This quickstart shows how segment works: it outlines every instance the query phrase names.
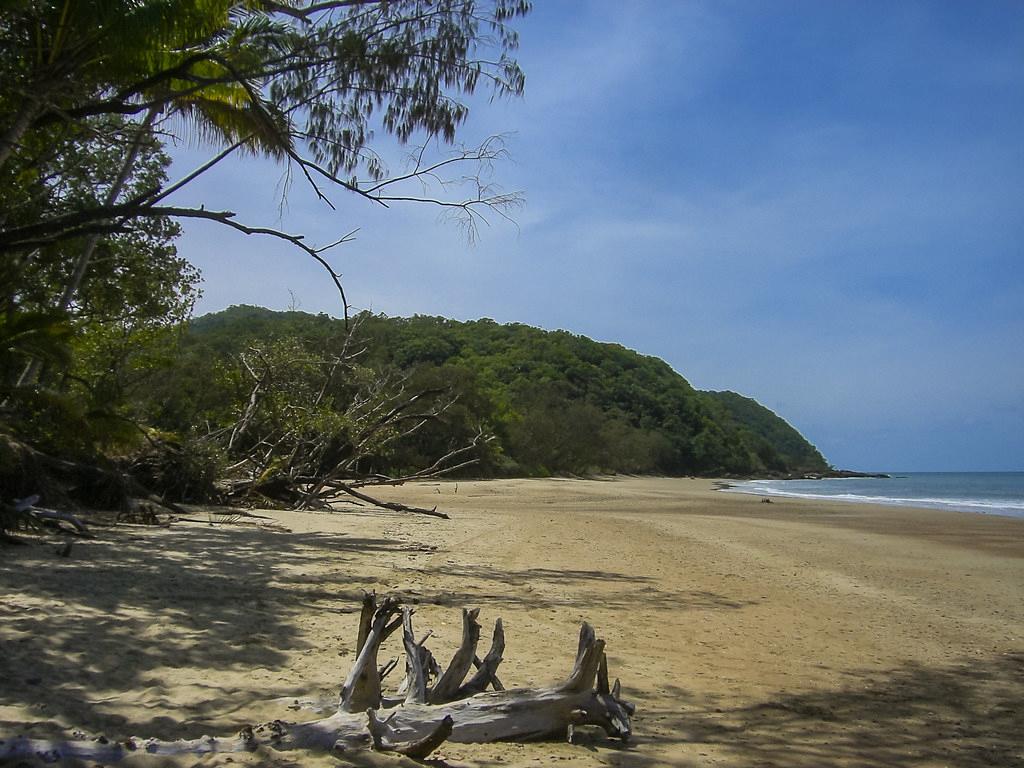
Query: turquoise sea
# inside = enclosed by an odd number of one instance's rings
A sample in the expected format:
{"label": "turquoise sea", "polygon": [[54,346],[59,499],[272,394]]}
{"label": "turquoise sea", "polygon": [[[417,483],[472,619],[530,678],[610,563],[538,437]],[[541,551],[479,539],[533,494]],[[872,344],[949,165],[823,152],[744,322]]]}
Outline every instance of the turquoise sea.
{"label": "turquoise sea", "polygon": [[853,478],[810,480],[755,480],[738,482],[724,491],[755,494],[763,496],[804,498],[904,506],[927,507],[967,512],[1024,517],[1024,472],[976,472],[962,473],[946,472],[906,473],[892,472],[890,478]]}

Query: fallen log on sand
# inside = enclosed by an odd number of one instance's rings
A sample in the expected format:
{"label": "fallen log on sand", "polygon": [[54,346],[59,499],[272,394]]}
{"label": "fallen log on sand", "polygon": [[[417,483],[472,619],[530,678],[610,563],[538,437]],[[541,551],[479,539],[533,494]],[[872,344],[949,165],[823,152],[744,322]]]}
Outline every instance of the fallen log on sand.
{"label": "fallen log on sand", "polygon": [[[463,610],[463,631],[460,645],[444,672],[424,645],[427,638],[417,641],[413,632],[412,610],[389,597],[378,603],[372,594],[364,598],[358,631],[356,660],[342,687],[337,713],[311,722],[291,723],[278,720],[244,728],[235,736],[166,741],[134,737],[123,740],[34,740],[20,736],[0,741],[0,761],[34,757],[50,762],[72,759],[111,763],[138,752],[164,756],[247,751],[266,745],[276,750],[309,750],[338,753],[367,748],[424,758],[446,741],[469,743],[528,740],[567,736],[571,741],[574,728],[583,725],[600,726],[609,736],[629,740],[633,706],[622,699],[618,680],[610,687],[603,642],[588,624],[582,624],[574,667],[566,680],[552,687],[502,690],[495,673],[504,653],[504,635],[500,618],[496,621],[490,650],[482,660],[475,654],[480,635],[477,610]],[[394,665],[376,666],[380,645],[401,626],[406,658],[406,676],[397,698],[383,695],[381,681]]]}

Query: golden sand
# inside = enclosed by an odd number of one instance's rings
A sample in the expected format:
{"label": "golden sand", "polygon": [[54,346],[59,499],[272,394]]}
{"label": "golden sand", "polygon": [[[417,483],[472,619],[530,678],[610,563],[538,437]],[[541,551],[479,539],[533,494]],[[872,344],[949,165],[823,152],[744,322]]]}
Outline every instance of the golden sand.
{"label": "golden sand", "polygon": [[[1003,766],[1024,765],[1024,520],[936,511],[788,500],[763,505],[757,497],[715,492],[710,481],[626,478],[607,480],[531,480],[425,483],[385,491],[389,499],[445,509],[452,521],[345,507],[334,513],[265,512],[283,529],[247,524],[177,523],[169,529],[129,526],[103,530],[95,541],[77,543],[66,560],[51,545],[0,549],[0,733],[137,735],[173,738],[232,733],[247,722],[316,718],[308,706],[331,704],[352,660],[361,590],[398,593],[417,602],[417,630],[434,630],[430,646],[443,661],[454,650],[461,624],[460,606],[479,606],[485,644],[495,617],[504,620],[508,648],[498,676],[510,687],[552,683],[568,675],[580,621],[590,621],[607,641],[610,670],[636,705],[635,739],[625,746],[588,732],[575,743],[443,745],[435,765],[466,766]],[[172,765],[338,765],[333,757],[265,753],[175,759]],[[410,761],[368,754],[366,765],[405,765]],[[396,637],[381,655],[400,653]],[[143,755],[130,763],[157,765]]]}

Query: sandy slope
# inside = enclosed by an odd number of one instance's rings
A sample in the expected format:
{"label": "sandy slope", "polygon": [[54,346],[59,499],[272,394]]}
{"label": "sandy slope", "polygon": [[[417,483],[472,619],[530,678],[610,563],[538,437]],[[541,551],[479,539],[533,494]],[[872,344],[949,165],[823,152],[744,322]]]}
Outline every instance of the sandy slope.
{"label": "sandy slope", "polygon": [[[330,702],[352,658],[358,596],[364,587],[418,599],[417,628],[435,630],[430,646],[443,658],[455,647],[461,605],[479,605],[486,635],[495,616],[504,618],[508,646],[500,675],[507,686],[550,683],[569,672],[579,621],[587,619],[607,641],[611,669],[638,708],[635,742],[624,747],[590,735],[581,744],[447,745],[439,754],[449,765],[796,766],[1024,766],[1024,520],[925,511],[790,501],[762,505],[757,498],[714,493],[708,480],[617,479],[424,484],[391,490],[391,498],[444,507],[453,521],[361,511],[320,514],[268,513],[291,532],[246,525],[178,524],[168,530],[126,526],[76,547],[67,561],[46,546],[0,551],[0,732],[28,730],[39,736],[72,730],[171,737],[233,731],[245,722],[314,717],[288,708],[298,698]],[[231,757],[232,763],[338,764],[331,758],[261,754]],[[203,765],[227,765],[228,755],[198,761]],[[367,763],[395,766],[399,761],[378,756]]]}

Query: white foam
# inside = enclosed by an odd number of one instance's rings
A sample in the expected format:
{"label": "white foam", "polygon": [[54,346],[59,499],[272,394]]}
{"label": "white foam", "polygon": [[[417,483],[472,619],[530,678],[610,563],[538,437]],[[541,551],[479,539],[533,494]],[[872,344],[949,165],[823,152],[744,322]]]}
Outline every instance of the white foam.
{"label": "white foam", "polygon": [[867,495],[847,493],[841,494],[829,494],[781,489],[770,480],[753,480],[743,484],[721,489],[726,492],[741,493],[763,496],[772,496],[895,506],[913,506],[1009,516],[1024,517],[1024,501],[997,501],[967,498],[937,498],[931,497],[911,498]]}

